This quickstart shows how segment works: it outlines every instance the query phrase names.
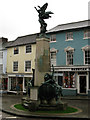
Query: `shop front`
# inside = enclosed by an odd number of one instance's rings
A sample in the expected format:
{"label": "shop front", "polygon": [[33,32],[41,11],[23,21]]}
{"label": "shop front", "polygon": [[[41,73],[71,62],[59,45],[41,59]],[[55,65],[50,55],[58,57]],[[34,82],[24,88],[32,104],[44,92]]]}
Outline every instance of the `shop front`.
{"label": "shop front", "polygon": [[[61,87],[62,85],[62,94],[63,96],[70,95],[76,95],[77,94],[76,83],[76,73],[75,72],[65,71],[57,71],[57,73],[56,71],[54,75],[56,80],[56,81]],[[60,70],[60,69],[59,68],[59,70]]]}
{"label": "shop front", "polygon": [[15,92],[16,94],[17,90],[17,89],[19,85],[19,90],[23,92],[27,92],[26,91],[29,81],[31,81],[32,77],[32,75],[15,75],[11,76],[13,75],[8,75],[8,92]]}
{"label": "shop front", "polygon": [[62,95],[64,96],[68,96],[66,95],[71,96],[82,95],[80,94],[85,95],[90,95],[90,81],[89,83],[90,77],[90,71],[89,73],[87,65],[86,68],[84,65],[84,68],[80,66],[76,67],[77,66],[73,67],[75,66],[71,67],[55,67],[55,75],[57,83],[61,86],[62,86]]}

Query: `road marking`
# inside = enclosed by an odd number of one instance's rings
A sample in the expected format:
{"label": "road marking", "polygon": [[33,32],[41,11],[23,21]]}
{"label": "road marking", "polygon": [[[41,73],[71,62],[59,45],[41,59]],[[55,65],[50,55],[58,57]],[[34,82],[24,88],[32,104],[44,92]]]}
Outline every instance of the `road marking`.
{"label": "road marking", "polygon": [[18,117],[6,117],[6,119],[9,119],[16,118]]}

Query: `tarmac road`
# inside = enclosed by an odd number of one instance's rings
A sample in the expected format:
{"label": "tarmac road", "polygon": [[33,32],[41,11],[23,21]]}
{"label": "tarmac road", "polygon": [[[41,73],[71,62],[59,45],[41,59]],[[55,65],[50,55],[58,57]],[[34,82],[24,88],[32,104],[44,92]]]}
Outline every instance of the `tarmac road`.
{"label": "tarmac road", "polygon": [[[90,103],[90,101],[88,100],[66,100],[64,101],[68,103],[68,105],[71,105],[81,109],[83,111],[81,113],[73,115],[73,116],[77,117],[81,117],[80,116],[84,118],[90,118],[90,109],[89,111],[90,107],[89,109]],[[68,116],[70,116],[69,114]]]}
{"label": "tarmac road", "polygon": [[[63,101],[68,103],[68,105],[71,105],[79,108],[83,110],[82,111],[81,113],[68,115],[60,116],[60,118],[54,118],[56,117],[49,119],[51,118],[45,118],[47,119],[43,118],[40,118],[36,117],[32,118],[30,117],[28,118],[24,117],[14,116],[9,114],[3,113],[2,116],[2,120],[44,120],[42,119],[47,120],[53,120],[51,119],[58,120],[65,120],[63,119],[68,120],[68,119],[70,120],[77,119],[77,120],[81,118],[83,119],[88,118],[90,118],[90,97],[88,100],[88,97],[84,97],[84,96],[79,97],[75,96],[77,97],[66,97],[68,98],[63,97],[62,99]],[[22,96],[18,95],[4,95],[2,98],[2,105],[3,109],[6,109],[10,107],[11,105],[21,101]]]}

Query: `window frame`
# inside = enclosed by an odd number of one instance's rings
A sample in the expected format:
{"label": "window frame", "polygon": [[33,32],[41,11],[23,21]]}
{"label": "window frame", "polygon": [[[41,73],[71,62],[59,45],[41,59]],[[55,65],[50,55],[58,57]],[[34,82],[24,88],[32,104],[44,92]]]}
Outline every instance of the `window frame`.
{"label": "window frame", "polygon": [[85,61],[85,51],[90,51],[90,45],[87,45],[83,47],[82,48],[83,53],[84,65],[90,65],[90,64],[86,64]]}
{"label": "window frame", "polygon": [[[86,59],[86,55],[85,52],[89,52],[90,55],[90,50],[89,48],[88,50],[84,50],[84,65],[90,65],[89,62],[90,56],[88,58],[88,54]],[[86,60],[87,58],[87,62]]]}
{"label": "window frame", "polygon": [[[73,65],[73,51],[70,50],[70,51],[66,51],[66,65]],[[68,61],[68,56],[70,56],[69,61]],[[72,55],[71,54],[68,55],[68,53],[72,53]],[[70,63],[71,61],[72,63]],[[68,56],[67,56],[68,55]],[[71,58],[72,57],[72,58]]]}
{"label": "window frame", "polygon": [[[50,55],[51,66],[54,65],[52,66],[56,66],[56,51],[52,51],[54,52],[50,52]],[[55,55],[55,59],[54,57],[53,59],[51,54],[54,53]]]}
{"label": "window frame", "polygon": [[[67,32],[66,35],[66,40],[64,41],[72,41],[73,39],[73,32]],[[70,37],[70,38],[69,39],[69,37]]]}
{"label": "window frame", "polygon": [[90,35],[90,29],[86,29],[88,30],[84,30],[84,38],[82,39],[89,39],[90,37],[90,36],[87,35]]}
{"label": "window frame", "polygon": [[56,42],[56,34],[52,34],[50,38],[50,42],[53,43],[51,42]]}
{"label": "window frame", "polygon": [[[18,72],[18,61],[13,61],[13,72]],[[15,67],[14,63],[15,63],[17,62],[17,70],[15,70],[16,65]]]}
{"label": "window frame", "polygon": [[[31,62],[32,63],[31,60],[27,60],[27,61],[25,61],[25,68],[24,66],[25,70],[25,72],[31,72]],[[30,70],[28,71],[26,71],[27,68],[28,69],[27,67],[26,69],[27,66],[26,67],[26,62],[29,62],[30,62]]]}
{"label": "window frame", "polygon": [[[26,45],[26,54],[33,52],[32,51],[32,45],[30,44],[28,45]],[[27,47],[30,47],[28,51],[27,48]],[[30,51],[29,52],[29,50],[30,50]]]}
{"label": "window frame", "polygon": [[[14,48],[14,55],[20,54],[19,53],[19,47],[15,47]],[[15,53],[15,48],[17,49],[16,52],[18,49],[18,53]]]}

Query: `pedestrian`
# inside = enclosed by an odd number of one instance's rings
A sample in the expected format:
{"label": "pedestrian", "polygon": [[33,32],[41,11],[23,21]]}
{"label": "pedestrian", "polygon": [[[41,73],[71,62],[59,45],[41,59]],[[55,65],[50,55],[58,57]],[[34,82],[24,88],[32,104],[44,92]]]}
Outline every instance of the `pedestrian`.
{"label": "pedestrian", "polygon": [[20,85],[17,83],[16,87],[17,93],[18,95],[20,92]]}

